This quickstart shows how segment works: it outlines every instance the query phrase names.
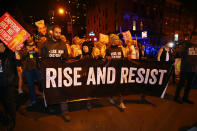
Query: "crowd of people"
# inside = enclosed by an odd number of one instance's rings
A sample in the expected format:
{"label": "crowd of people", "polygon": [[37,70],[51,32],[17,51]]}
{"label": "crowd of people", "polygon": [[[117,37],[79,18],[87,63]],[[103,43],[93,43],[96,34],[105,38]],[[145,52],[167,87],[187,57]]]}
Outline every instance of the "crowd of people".
{"label": "crowd of people", "polygon": [[[100,41],[94,42],[84,38],[80,38],[76,35],[72,40],[72,42],[69,42],[64,35],[61,34],[62,30],[60,26],[56,25],[52,27],[52,32],[47,32],[47,26],[45,25],[43,20],[34,23],[37,27],[38,34],[33,34],[24,42],[24,46],[22,49],[18,47],[15,52],[10,51],[1,41],[0,46],[0,87],[1,98],[3,102],[6,112],[6,117],[0,117],[3,119],[0,121],[10,121],[6,123],[12,124],[11,128],[14,128],[15,123],[16,111],[16,106],[14,100],[14,91],[15,87],[18,87],[18,94],[23,93],[23,84],[24,82],[23,77],[26,80],[29,91],[29,95],[30,103],[27,104],[27,107],[32,107],[36,103],[37,99],[35,88],[35,80],[37,81],[38,89],[40,95],[43,95],[43,90],[41,86],[40,65],[40,58],[51,57],[61,58],[62,60],[75,59],[77,60],[87,58],[91,58],[99,60],[108,59],[119,59],[123,58],[134,59],[148,59],[145,51],[145,47],[143,44],[136,42],[132,40],[127,40],[124,42],[120,39],[118,35],[114,34],[109,34],[109,42],[102,42]],[[192,104],[194,103],[188,99],[191,84],[191,80],[194,74],[192,73],[184,73],[184,68],[181,75],[181,84],[179,83],[174,100],[180,103],[179,97],[180,91],[183,85],[184,84],[182,80],[187,76],[189,83],[184,93],[183,101]],[[157,58],[158,61],[173,61],[173,52],[167,43],[166,45],[159,50]],[[123,111],[126,107],[124,104],[123,99],[121,94],[119,94],[119,106]],[[67,103],[61,103],[62,109],[66,109]],[[113,104],[115,104],[114,98],[112,95],[109,100]],[[18,82],[15,81],[18,80]]]}

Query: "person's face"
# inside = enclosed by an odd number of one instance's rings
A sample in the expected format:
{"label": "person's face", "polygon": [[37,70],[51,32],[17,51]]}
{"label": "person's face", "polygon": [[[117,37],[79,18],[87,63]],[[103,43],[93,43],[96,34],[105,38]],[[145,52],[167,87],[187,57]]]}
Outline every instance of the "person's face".
{"label": "person's face", "polygon": [[165,43],[165,47],[170,47],[170,43],[169,41],[166,45]]}
{"label": "person's face", "polygon": [[39,31],[42,35],[46,35],[47,33],[47,27],[45,26],[41,27],[38,27],[38,33]]}
{"label": "person's face", "polygon": [[80,41],[79,37],[75,37],[73,40],[73,44],[77,44],[78,45]]}
{"label": "person's face", "polygon": [[57,27],[55,28],[54,29],[53,33],[52,38],[56,40],[59,40],[61,35],[61,29]]}
{"label": "person's face", "polygon": [[46,26],[42,26],[44,27],[39,27],[38,29],[38,33],[39,31],[42,35],[46,35],[47,31],[47,30]]}
{"label": "person's face", "polygon": [[89,51],[88,46],[83,46],[83,51],[86,53],[90,52]]}
{"label": "person's face", "polygon": [[5,47],[3,43],[0,43],[0,53],[3,53],[5,51]]}

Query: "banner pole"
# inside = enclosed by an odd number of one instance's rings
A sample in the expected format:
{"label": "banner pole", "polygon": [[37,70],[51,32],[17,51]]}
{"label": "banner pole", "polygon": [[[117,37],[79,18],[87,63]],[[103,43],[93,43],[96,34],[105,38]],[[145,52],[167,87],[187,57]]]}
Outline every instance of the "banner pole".
{"label": "banner pole", "polygon": [[169,76],[168,76],[167,80],[166,84],[167,83],[163,92],[160,98],[162,98],[163,99],[165,95],[169,82],[169,81],[172,71],[174,64],[172,64],[170,70]]}

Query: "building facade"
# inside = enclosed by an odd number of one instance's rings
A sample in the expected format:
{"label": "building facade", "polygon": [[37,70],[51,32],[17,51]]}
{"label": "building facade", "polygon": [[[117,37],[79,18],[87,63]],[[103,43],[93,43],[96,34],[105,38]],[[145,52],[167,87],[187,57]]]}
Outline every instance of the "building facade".
{"label": "building facade", "polygon": [[[109,34],[110,33],[118,33],[122,31],[130,30],[133,36],[136,36],[140,37],[142,31],[147,31],[149,40],[151,44],[155,45],[159,44],[168,40],[173,40],[171,41],[178,40],[183,40],[188,39],[189,34],[192,27],[192,23],[187,14],[188,13],[183,7],[181,3],[174,0],[153,0],[149,1],[145,0],[120,0],[122,1],[116,0],[95,0],[93,1],[89,0],[88,5],[86,21],[87,26],[86,33],[87,36],[89,32],[93,31],[98,38],[99,33]],[[176,35],[176,40],[175,38]]]}

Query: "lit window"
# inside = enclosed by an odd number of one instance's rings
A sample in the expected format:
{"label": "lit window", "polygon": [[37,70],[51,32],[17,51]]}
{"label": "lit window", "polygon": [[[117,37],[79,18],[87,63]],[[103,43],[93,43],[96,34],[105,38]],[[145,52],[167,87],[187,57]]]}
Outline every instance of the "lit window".
{"label": "lit window", "polygon": [[174,37],[174,41],[178,41],[178,34],[175,34]]}
{"label": "lit window", "polygon": [[134,19],[133,24],[133,30],[136,31],[136,21]]}

